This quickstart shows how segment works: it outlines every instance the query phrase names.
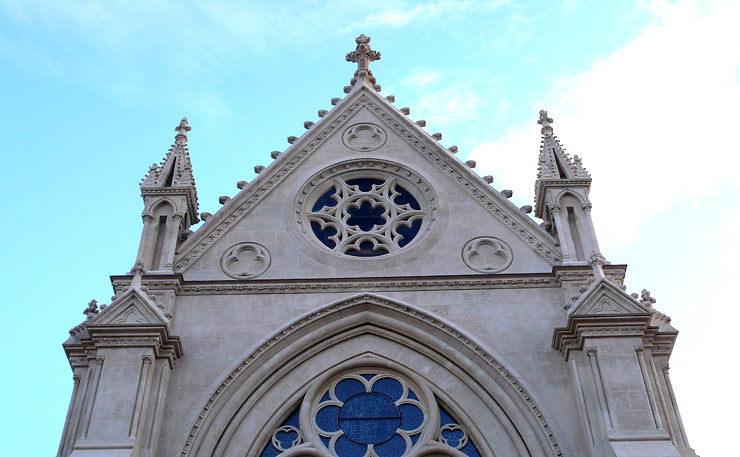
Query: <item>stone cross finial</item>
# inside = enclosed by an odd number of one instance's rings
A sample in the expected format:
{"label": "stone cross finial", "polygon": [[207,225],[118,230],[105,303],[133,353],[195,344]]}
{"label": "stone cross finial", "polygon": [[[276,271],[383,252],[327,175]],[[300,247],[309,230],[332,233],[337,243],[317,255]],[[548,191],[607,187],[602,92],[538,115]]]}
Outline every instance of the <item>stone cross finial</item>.
{"label": "stone cross finial", "polygon": [[188,124],[187,117],[183,117],[179,125],[175,129],[178,133],[176,136],[176,143],[180,144],[184,144],[187,140],[187,134],[192,128]]}
{"label": "stone cross finial", "polygon": [[367,78],[373,84],[377,83],[369,68],[370,62],[378,60],[381,58],[380,52],[371,49],[370,44],[371,38],[363,34],[355,39],[357,45],[356,50],[351,52],[346,55],[346,60],[349,62],[357,62],[357,68],[351,81],[352,86],[356,84],[358,80],[362,80],[363,78]]}
{"label": "stone cross finial", "polygon": [[539,117],[538,124],[542,125],[541,133],[545,133],[547,131],[552,132],[552,128],[549,124],[553,122],[553,119],[549,117],[546,110],[539,110]]}
{"label": "stone cross finial", "polygon": [[98,305],[96,300],[94,299],[88,303],[87,309],[86,307],[83,311],[83,312],[87,317],[88,320],[99,313]]}
{"label": "stone cross finial", "polygon": [[639,300],[642,305],[649,309],[652,309],[653,304],[657,302],[656,301],[651,295],[649,290],[645,289],[644,288],[641,292],[640,300]]}

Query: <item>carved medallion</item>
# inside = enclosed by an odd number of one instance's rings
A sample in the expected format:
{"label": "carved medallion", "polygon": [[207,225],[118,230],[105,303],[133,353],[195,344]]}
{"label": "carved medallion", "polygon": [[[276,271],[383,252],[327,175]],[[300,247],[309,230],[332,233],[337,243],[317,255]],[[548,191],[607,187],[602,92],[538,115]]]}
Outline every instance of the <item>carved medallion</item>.
{"label": "carved medallion", "polygon": [[471,240],[464,246],[462,253],[462,257],[465,264],[473,270],[482,273],[495,273],[500,272],[506,269],[511,265],[513,258],[512,249],[503,241],[493,237],[479,237]]}
{"label": "carved medallion", "polygon": [[248,242],[244,242],[235,245],[226,250],[221,259],[221,267],[225,274],[235,279],[248,279],[256,277],[262,274],[269,268],[271,260],[270,254],[266,248],[260,244]]}
{"label": "carved medallion", "polygon": [[362,152],[375,150],[384,145],[386,141],[386,134],[382,128],[372,123],[360,123],[352,126],[345,130],[343,137],[343,143],[349,148],[353,150]]}

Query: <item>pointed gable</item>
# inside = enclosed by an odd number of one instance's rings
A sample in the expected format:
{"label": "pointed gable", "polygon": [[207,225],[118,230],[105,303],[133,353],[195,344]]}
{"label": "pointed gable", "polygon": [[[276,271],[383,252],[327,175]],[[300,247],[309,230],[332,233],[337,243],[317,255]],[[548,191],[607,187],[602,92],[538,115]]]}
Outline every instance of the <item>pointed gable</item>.
{"label": "pointed gable", "polygon": [[102,311],[94,317],[88,321],[87,326],[116,325],[167,325],[168,321],[152,300],[138,288],[132,287],[118,297]]}
{"label": "pointed gable", "polygon": [[651,311],[646,308],[618,287],[603,277],[596,281],[586,290],[569,311],[569,316],[584,316],[629,314],[650,315]]}

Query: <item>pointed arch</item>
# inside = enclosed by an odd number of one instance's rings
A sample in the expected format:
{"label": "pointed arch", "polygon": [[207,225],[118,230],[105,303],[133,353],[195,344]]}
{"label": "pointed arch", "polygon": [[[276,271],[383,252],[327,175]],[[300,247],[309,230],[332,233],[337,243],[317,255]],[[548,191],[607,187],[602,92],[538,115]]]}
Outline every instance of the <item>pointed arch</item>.
{"label": "pointed arch", "polygon": [[564,197],[570,196],[574,198],[582,205],[588,202],[580,195],[576,192],[569,189],[564,189],[558,193],[555,199],[556,202],[561,203]]}
{"label": "pointed arch", "polygon": [[[245,453],[242,445],[237,453],[232,442],[235,437],[253,444],[245,454],[252,457],[271,431],[326,373],[340,369],[345,364],[356,365],[366,359],[423,380],[456,416],[470,427],[479,441],[483,455],[494,455],[493,444],[505,447],[507,455],[542,456],[558,456],[562,455],[552,430],[519,376],[496,354],[435,315],[410,305],[372,294],[361,294],[327,305],[301,317],[255,345],[233,364],[210,390],[211,394],[199,412],[192,419],[193,426],[182,448],[181,457],[229,457]],[[484,416],[487,421],[479,426],[477,422]],[[298,455],[314,455],[307,451]]]}

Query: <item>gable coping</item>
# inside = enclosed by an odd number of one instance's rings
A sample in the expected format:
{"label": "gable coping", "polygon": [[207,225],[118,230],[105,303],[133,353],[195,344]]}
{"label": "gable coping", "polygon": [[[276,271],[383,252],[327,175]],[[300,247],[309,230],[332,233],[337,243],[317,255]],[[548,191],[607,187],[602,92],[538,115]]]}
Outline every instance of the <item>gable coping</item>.
{"label": "gable coping", "polygon": [[[176,257],[173,268],[175,272],[182,272],[234,224],[253,208],[276,186],[361,108],[366,107],[370,110],[420,153],[438,167],[501,222],[553,265],[561,263],[561,258],[555,246],[555,240],[531,219],[523,214],[510,202],[493,189],[480,185],[481,178],[457,159],[453,157],[434,139],[420,127],[403,117],[408,126],[404,126],[378,104],[373,102],[367,94],[373,94],[387,108],[396,108],[374,92],[362,86],[360,90],[341,101],[332,111],[337,113],[333,119],[329,116],[325,116],[275,160],[268,168],[227,203],[183,244],[179,250],[184,253]],[[315,129],[322,130],[309,141],[310,134]],[[424,136],[420,137],[413,133],[421,132]],[[508,204],[510,211],[503,209]],[[321,129],[326,121],[328,126]],[[347,103],[346,109],[340,110]]]}

